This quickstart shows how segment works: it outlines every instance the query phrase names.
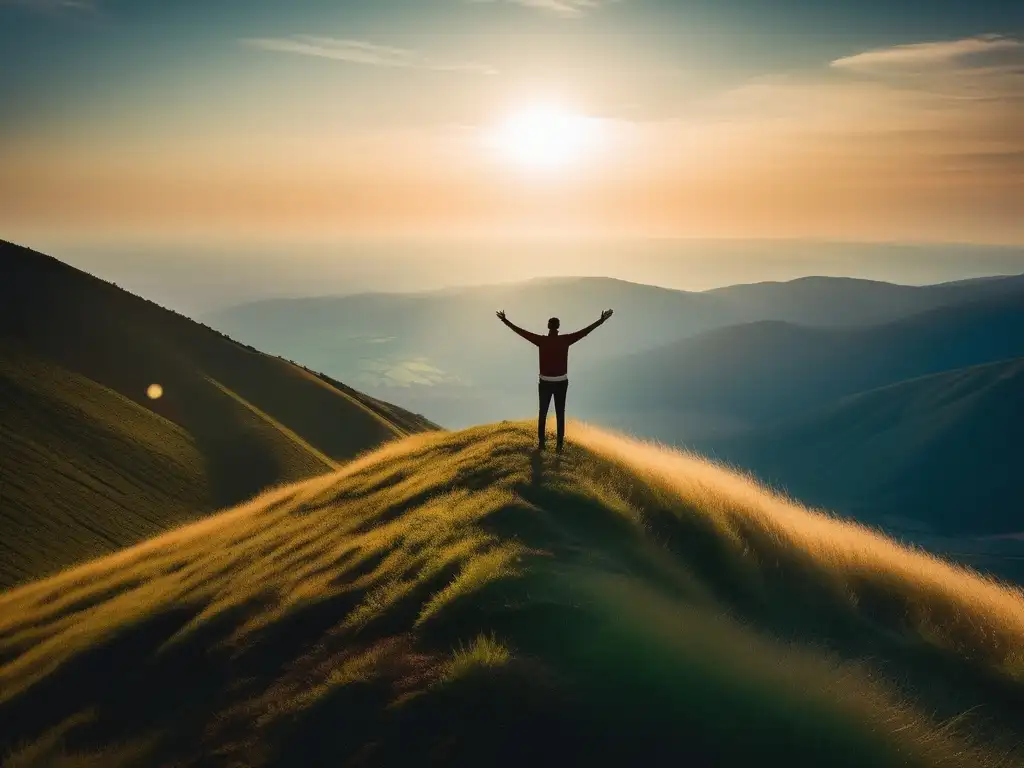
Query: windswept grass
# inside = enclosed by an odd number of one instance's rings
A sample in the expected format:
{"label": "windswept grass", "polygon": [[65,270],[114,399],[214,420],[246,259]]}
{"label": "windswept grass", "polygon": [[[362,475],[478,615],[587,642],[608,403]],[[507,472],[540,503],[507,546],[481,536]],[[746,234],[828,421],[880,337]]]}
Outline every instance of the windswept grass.
{"label": "windswept grass", "polygon": [[698,459],[572,423],[565,455],[533,454],[531,425],[501,424],[456,433],[416,435],[356,460],[338,472],[267,492],[250,503],[65,573],[0,595],[0,746],[20,765],[48,765],[46,755],[114,755],[126,765],[690,764],[695,765],[1024,766],[1019,743],[1024,733],[1024,596],[1018,591],[769,493],[752,481]]}
{"label": "windswept grass", "polygon": [[449,681],[458,679],[477,670],[498,667],[507,664],[511,657],[511,652],[491,635],[485,635],[481,634],[476,637],[469,646],[460,648],[454,652],[451,659],[444,668],[444,679]]}

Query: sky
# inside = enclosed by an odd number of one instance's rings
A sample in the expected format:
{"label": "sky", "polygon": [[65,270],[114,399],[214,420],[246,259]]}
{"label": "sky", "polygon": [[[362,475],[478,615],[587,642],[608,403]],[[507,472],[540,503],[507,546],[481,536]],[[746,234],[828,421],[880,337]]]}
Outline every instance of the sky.
{"label": "sky", "polygon": [[364,0],[0,0],[0,237],[25,243],[297,243],[349,238],[777,238],[875,242],[1024,244],[1024,2],[986,0],[862,0],[848,3],[801,0]]}

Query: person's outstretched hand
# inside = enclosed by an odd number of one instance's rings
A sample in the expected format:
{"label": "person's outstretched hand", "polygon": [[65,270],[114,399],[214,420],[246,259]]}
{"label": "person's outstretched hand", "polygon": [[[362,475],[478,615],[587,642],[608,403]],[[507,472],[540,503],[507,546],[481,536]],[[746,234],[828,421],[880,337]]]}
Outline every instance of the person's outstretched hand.
{"label": "person's outstretched hand", "polygon": [[605,321],[611,317],[613,313],[613,309],[607,309],[601,313],[601,321]]}
{"label": "person's outstretched hand", "polygon": [[500,310],[496,312],[496,315],[500,320],[505,321],[506,319],[506,315],[504,310]]}

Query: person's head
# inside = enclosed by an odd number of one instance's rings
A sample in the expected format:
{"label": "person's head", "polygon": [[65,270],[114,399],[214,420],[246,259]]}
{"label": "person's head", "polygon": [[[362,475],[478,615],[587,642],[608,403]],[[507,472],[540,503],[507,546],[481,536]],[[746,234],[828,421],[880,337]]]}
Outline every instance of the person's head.
{"label": "person's head", "polygon": [[559,329],[560,325],[559,317],[553,317],[548,320],[547,326],[550,332],[557,333]]}

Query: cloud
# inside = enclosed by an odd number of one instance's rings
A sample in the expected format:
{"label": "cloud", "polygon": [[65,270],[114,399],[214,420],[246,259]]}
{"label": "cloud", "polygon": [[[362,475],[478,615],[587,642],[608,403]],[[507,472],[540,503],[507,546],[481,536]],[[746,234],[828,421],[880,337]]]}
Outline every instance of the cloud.
{"label": "cloud", "polygon": [[[831,183],[875,189],[883,196],[903,189],[905,201],[914,195],[965,195],[1000,192],[1008,199],[1024,190],[1024,58],[1024,44],[1011,38],[988,36],[941,43],[927,42],[869,51],[838,60],[817,71],[761,76],[701,101],[676,122],[687,139],[687,157],[713,158],[717,167],[737,162],[750,179],[760,171],[784,182],[783,169],[797,177],[829,179]],[[665,157],[673,145],[666,141]],[[674,146],[685,145],[676,136]]]}
{"label": "cloud", "polygon": [[0,7],[9,6],[28,8],[33,10],[52,13],[69,12],[92,12],[98,9],[95,0],[0,0]]}
{"label": "cloud", "polygon": [[1024,106],[1024,40],[998,35],[984,35],[952,41],[918,43],[868,51],[831,62],[831,69],[862,82],[873,82],[889,87],[893,94],[931,98],[935,106],[955,110],[965,105],[987,103],[996,110],[1014,119],[1021,119]]}
{"label": "cloud", "polygon": [[525,6],[537,8],[549,11],[560,15],[569,16],[575,16],[580,15],[586,11],[600,5],[599,0],[513,0],[513,1]]}
{"label": "cloud", "polygon": [[[588,11],[616,0],[503,0],[508,2],[531,8],[535,8],[562,16],[569,17],[581,16]],[[500,0],[471,0],[471,2],[496,2]]]}
{"label": "cloud", "polygon": [[712,102],[719,114],[728,118],[748,117],[764,124],[781,120],[810,129],[825,125],[841,131],[864,127],[881,131],[923,128],[946,130],[987,123],[1001,131],[1008,122],[1024,118],[1024,42],[1012,38],[988,35],[945,42],[923,42],[867,51],[831,61],[828,70],[757,77],[716,97]]}
{"label": "cloud", "polygon": [[871,50],[832,61],[831,67],[852,72],[877,74],[931,71],[940,69],[967,68],[996,64],[1005,64],[1009,59],[1024,58],[1024,41],[999,35],[983,35],[956,40],[908,44]]}
{"label": "cloud", "polygon": [[410,49],[380,45],[366,41],[306,35],[294,35],[281,38],[253,38],[241,40],[245,44],[269,51],[296,54],[330,59],[369,66],[418,69],[455,72],[471,72],[483,74],[496,74],[492,67],[476,62],[441,60],[425,56]]}

